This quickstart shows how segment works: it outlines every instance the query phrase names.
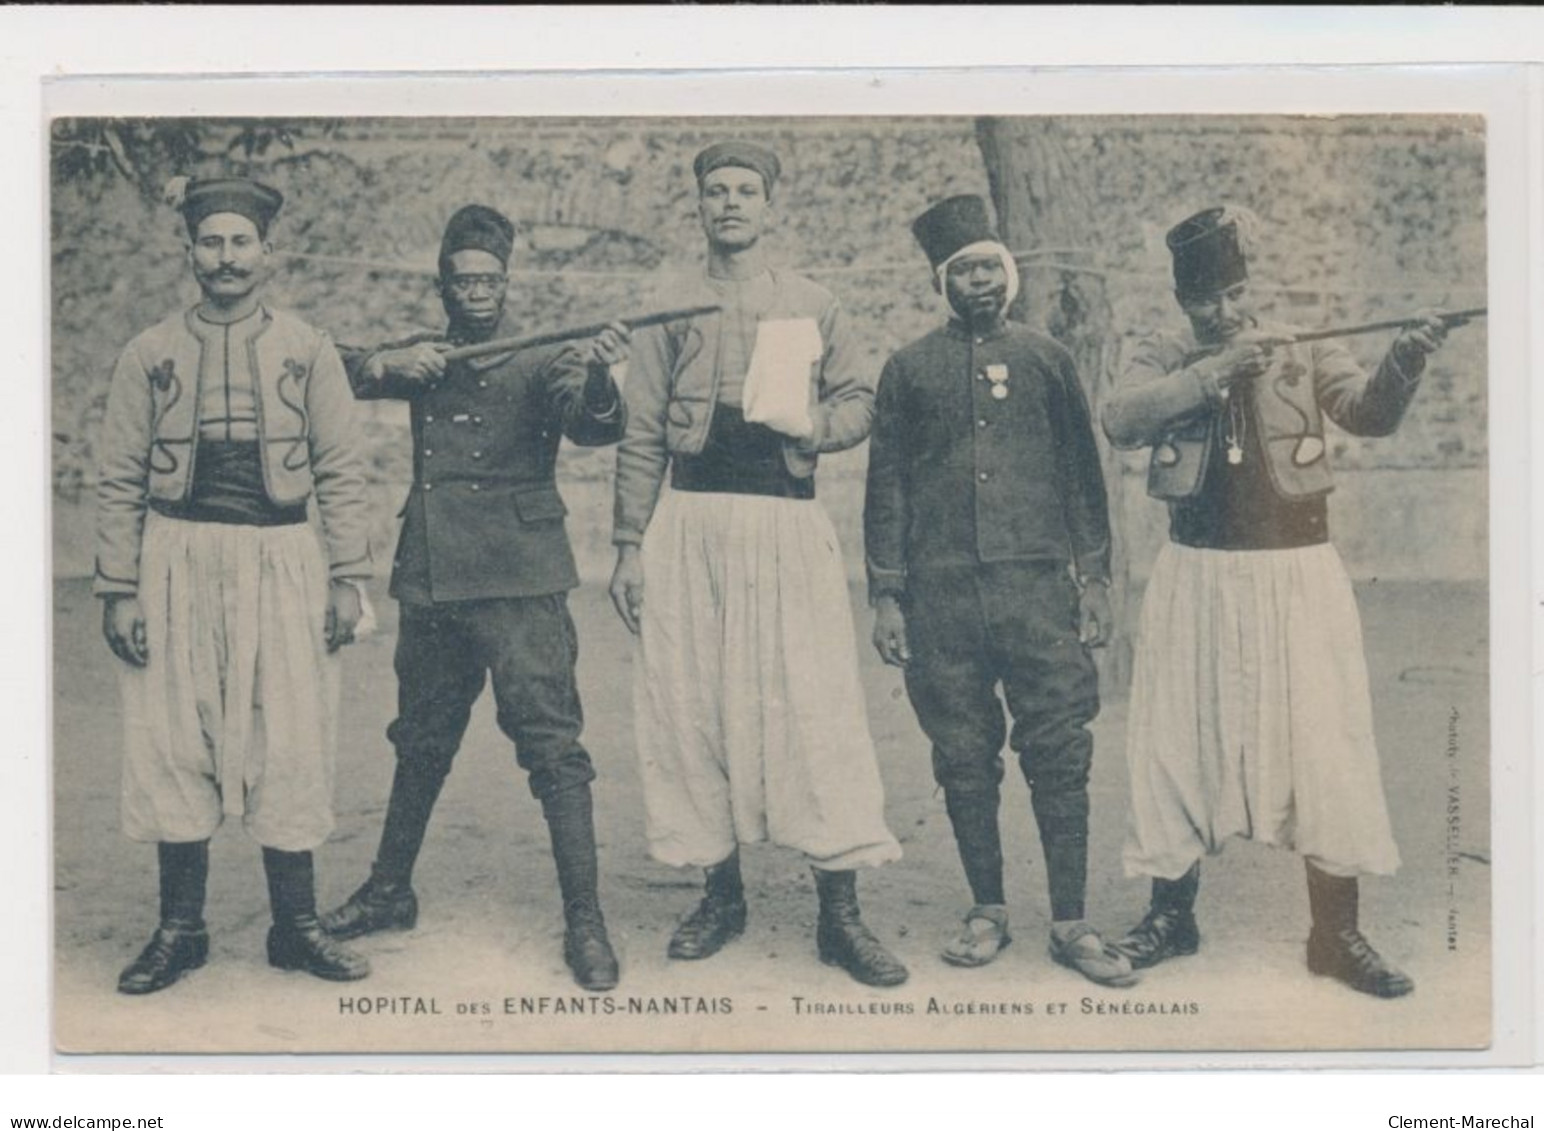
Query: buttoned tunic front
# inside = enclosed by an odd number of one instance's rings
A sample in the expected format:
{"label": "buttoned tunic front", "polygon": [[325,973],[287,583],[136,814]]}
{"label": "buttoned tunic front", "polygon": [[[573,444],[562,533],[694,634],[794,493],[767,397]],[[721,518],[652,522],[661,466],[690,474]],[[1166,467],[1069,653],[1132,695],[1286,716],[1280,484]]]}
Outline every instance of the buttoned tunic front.
{"label": "buttoned tunic front", "polygon": [[[870,596],[900,598],[911,655],[904,681],[919,723],[931,741],[934,776],[941,786],[976,902],[1004,902],[997,814],[1006,738],[1028,783],[1046,860],[1053,917],[1082,917],[1093,740],[1087,726],[1099,711],[1097,671],[1079,636],[1079,595],[1068,565],[1086,578],[1108,578],[1110,543],[1103,478],[1087,406],[1071,356],[1052,339],[1009,321],[975,333],[956,320],[896,352],[882,372],[876,400],[864,516]],[[1008,732],[999,686],[1015,724]]]}
{"label": "buttoned tunic front", "polygon": [[[555,483],[557,454],[564,435],[579,445],[598,446],[616,442],[622,434],[626,412],[613,385],[610,403],[595,409],[585,403],[583,389],[587,370],[572,348],[552,347],[450,362],[443,379],[428,386],[371,375],[370,352],[345,350],[345,360],[357,397],[408,399],[411,407],[414,481],[403,512],[403,524],[392,576],[391,595],[406,604],[544,595],[573,589],[579,582],[564,523],[567,510]],[[445,340],[442,334],[422,333],[385,346],[382,350]],[[509,328],[501,326],[494,336],[509,336]]]}
{"label": "buttoned tunic front", "polygon": [[872,595],[903,592],[908,575],[1003,562],[1076,563],[1080,575],[1108,578],[1110,551],[1107,502],[1087,405],[1070,355],[1052,339],[1010,322],[974,336],[955,320],[894,354],[881,374],[870,453],[865,518],[866,552]]}
{"label": "buttoned tunic front", "polygon": [[[406,503],[390,591],[403,606],[394,663],[398,679],[398,715],[387,731],[400,757],[440,776],[448,772],[468,724],[471,709],[491,675],[500,728],[513,742],[533,796],[544,799],[594,779],[593,765],[580,740],[584,720],[575,677],[577,641],[565,594],[579,583],[554,476],[561,439],[594,446],[616,442],[625,425],[625,410],[614,381],[606,380],[606,403],[591,405],[584,396],[588,369],[573,347],[551,347],[452,361],[441,379],[431,383],[396,379],[373,361],[380,351],[447,340],[444,334],[420,333],[371,351],[345,349],[343,358],[357,397],[405,399],[410,403],[414,480]],[[507,320],[493,330],[494,339],[513,336]]]}

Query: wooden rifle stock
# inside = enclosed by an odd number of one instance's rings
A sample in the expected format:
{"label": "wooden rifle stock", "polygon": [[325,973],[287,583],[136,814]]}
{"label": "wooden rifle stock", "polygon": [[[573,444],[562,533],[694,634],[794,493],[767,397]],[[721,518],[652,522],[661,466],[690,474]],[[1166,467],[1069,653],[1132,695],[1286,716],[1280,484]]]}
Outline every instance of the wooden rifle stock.
{"label": "wooden rifle stock", "polygon": [[720,311],[721,305],[704,305],[695,307],[669,310],[594,323],[575,328],[519,337],[500,339],[451,348],[443,355],[447,362],[513,352],[532,348],[588,338],[599,334],[615,322],[620,322],[631,330],[702,316]]}

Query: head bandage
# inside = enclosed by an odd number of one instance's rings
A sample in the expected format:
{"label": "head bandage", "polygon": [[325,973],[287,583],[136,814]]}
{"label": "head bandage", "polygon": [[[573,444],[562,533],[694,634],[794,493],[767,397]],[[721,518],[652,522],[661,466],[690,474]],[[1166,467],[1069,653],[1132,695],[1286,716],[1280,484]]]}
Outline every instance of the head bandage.
{"label": "head bandage", "polygon": [[1005,306],[1011,306],[1020,291],[1020,278],[1016,263],[1009,251],[1001,242],[994,240],[981,240],[961,247],[936,268],[939,291],[947,296],[945,284],[949,266],[957,260],[965,257],[992,254],[997,255],[1002,263],[1007,277]]}

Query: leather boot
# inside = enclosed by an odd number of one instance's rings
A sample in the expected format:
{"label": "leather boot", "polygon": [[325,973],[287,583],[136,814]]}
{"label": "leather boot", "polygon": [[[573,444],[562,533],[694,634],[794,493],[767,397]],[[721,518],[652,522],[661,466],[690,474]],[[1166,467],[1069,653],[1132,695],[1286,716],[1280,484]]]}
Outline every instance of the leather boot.
{"label": "leather boot", "polygon": [[1111,945],[1114,949],[1128,958],[1134,970],[1149,968],[1170,958],[1195,954],[1199,948],[1200,936],[1193,908],[1198,893],[1200,865],[1198,861],[1177,880],[1153,879],[1150,909],[1139,924]]}
{"label": "leather boot", "polygon": [[208,870],[209,840],[191,842],[161,842],[157,844],[161,922],[196,923],[202,929]]}
{"label": "leather boot", "polygon": [[907,968],[886,949],[861,921],[856,893],[856,873],[850,870],[834,871],[813,869],[820,906],[817,930],[817,954],[824,964],[843,967],[856,981],[872,986],[889,987],[903,984],[909,976]]}
{"label": "leather boot", "polygon": [[587,782],[543,798],[543,808],[548,827],[565,915],[564,958],[579,986],[598,993],[615,988],[619,980],[619,965],[609,939],[598,899],[598,870],[591,791]]}
{"label": "leather boot", "polygon": [[1359,883],[1356,877],[1335,877],[1307,862],[1307,880],[1313,924],[1307,944],[1307,964],[1312,973],[1333,978],[1360,992],[1384,998],[1394,998],[1410,993],[1414,988],[1413,980],[1383,959],[1358,930]]}
{"label": "leather boot", "polygon": [[368,961],[336,941],[324,931],[316,915],[314,888],[314,866],[311,852],[287,852],[264,846],[263,857],[274,921],[267,935],[267,954],[270,965],[283,970],[301,970],[330,981],[354,981],[366,977],[370,971]]}
{"label": "leather boot", "polygon": [[324,929],[336,938],[345,940],[387,930],[412,930],[416,925],[419,904],[409,882],[432,812],[444,782],[447,767],[422,756],[404,758],[399,754],[381,838],[371,876],[343,904],[320,917]]}
{"label": "leather boot", "polygon": [[355,981],[367,977],[371,971],[368,960],[336,941],[323,930],[316,916],[312,915],[276,923],[270,928],[267,938],[267,954],[270,965],[282,970],[301,970],[328,981]]}
{"label": "leather boot", "polygon": [[163,989],[179,980],[184,973],[202,967],[207,959],[209,941],[203,922],[193,923],[170,920],[162,923],[135,961],[123,970],[118,981],[118,992],[131,995],[148,994]]}
{"label": "leather boot", "polygon": [[748,914],[744,894],[739,855],[737,847],[725,860],[705,870],[705,895],[698,905],[677,928],[669,943],[667,954],[672,959],[697,960],[706,958],[718,952],[726,944],[744,932]]}
{"label": "leather boot", "polygon": [[593,898],[565,904],[564,958],[578,985],[591,992],[604,992],[615,988],[619,981],[619,964],[610,942],[601,910]]}
{"label": "leather boot", "polygon": [[412,930],[416,925],[418,906],[416,896],[410,887],[384,881],[373,875],[341,905],[322,916],[320,921],[324,930],[336,939],[347,940],[386,930]]}
{"label": "leather boot", "polygon": [[150,941],[135,960],[120,973],[118,992],[134,995],[154,993],[176,982],[184,973],[203,966],[207,960],[208,938],[203,918],[208,866],[208,840],[182,843],[162,842],[157,845],[160,904],[160,924]]}

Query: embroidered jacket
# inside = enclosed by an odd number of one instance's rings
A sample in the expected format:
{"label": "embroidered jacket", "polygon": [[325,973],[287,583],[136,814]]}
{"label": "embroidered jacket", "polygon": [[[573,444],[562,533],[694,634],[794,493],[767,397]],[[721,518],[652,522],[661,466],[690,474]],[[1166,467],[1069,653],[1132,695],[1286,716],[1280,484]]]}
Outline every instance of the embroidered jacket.
{"label": "embroidered jacket", "polygon": [[231,364],[219,351],[239,348],[253,380],[257,435],[265,491],[275,506],[293,506],[315,494],[332,577],[359,581],[371,576],[365,465],[353,401],[339,356],[326,335],[286,312],[260,307],[251,319],[227,327],[199,321],[193,309],[178,312],[140,334],[122,352],[113,371],[99,442],[98,525],[95,591],[98,596],[137,593],[143,525],[150,499],[185,503],[191,494],[200,429],[200,376]]}
{"label": "embroidered jacket", "polygon": [[[1346,431],[1360,436],[1386,436],[1396,431],[1419,385],[1421,372],[1406,373],[1390,351],[1370,377],[1340,342],[1328,340],[1275,348],[1270,369],[1258,378],[1252,418],[1246,424],[1262,440],[1272,485],[1284,500],[1327,494],[1334,489],[1324,436],[1326,416]],[[1111,442],[1118,448],[1152,447],[1148,481],[1148,494],[1164,500],[1188,498],[1199,490],[1210,453],[1216,448],[1214,432],[1223,425],[1225,399],[1210,375],[1210,360],[1196,360],[1197,344],[1189,330],[1183,333],[1160,333],[1143,340],[1124,369],[1119,385],[1103,407],[1102,424]],[[1256,328],[1266,336],[1291,336],[1295,327],[1263,322]]]}
{"label": "embroidered jacket", "polygon": [[[634,336],[625,391],[630,419],[618,453],[613,542],[639,544],[655,509],[671,453],[700,454],[712,423],[721,380],[720,348],[725,312],[641,331]],[[814,476],[819,453],[852,449],[868,436],[873,408],[874,378],[862,373],[853,335],[845,315],[834,296],[822,286],[791,272],[772,270],[775,297],[766,319],[814,318],[821,334],[822,356],[811,366],[811,436],[805,440],[785,439],[783,452],[790,474],[800,479]],[[703,273],[678,279],[662,291],[661,305],[678,307],[710,304],[721,301]]]}

